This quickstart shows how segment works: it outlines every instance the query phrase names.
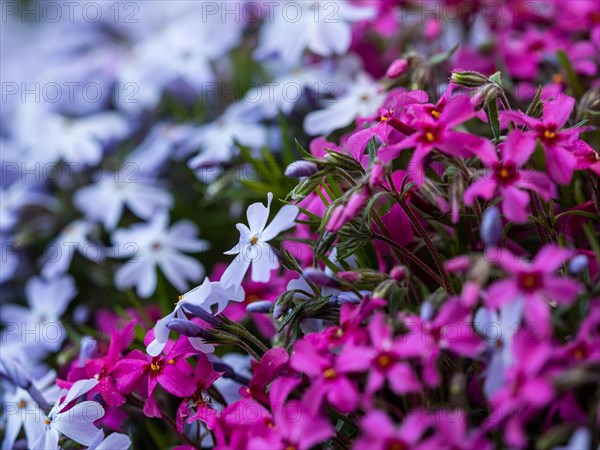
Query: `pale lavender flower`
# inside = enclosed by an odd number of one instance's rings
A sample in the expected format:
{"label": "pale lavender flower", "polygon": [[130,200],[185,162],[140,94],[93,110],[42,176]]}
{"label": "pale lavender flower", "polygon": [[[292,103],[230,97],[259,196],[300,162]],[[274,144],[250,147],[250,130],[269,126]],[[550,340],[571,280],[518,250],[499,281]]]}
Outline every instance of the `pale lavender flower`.
{"label": "pale lavender flower", "polygon": [[277,2],[262,28],[259,47],[257,51],[259,57],[275,53],[283,60],[289,64],[295,64],[299,63],[305,50],[309,50],[318,55],[326,57],[345,54],[350,47],[352,32],[352,23],[375,17],[375,8],[357,7],[345,1],[334,0],[306,2],[287,1]]}
{"label": "pale lavender flower", "polygon": [[[168,341],[170,331],[167,327],[167,323],[175,318],[182,319],[186,319],[186,304],[196,305],[209,313],[212,313],[212,306],[216,304],[218,308],[216,314],[221,313],[230,301],[235,301],[239,302],[243,301],[245,297],[243,288],[240,286],[231,286],[225,289],[220,282],[211,282],[207,277],[203,283],[180,297],[174,308],[173,312],[164,317],[157,322],[154,328],[154,333],[155,339],[149,343],[146,350],[149,355],[156,356],[162,352]],[[210,344],[206,344],[201,338],[191,337],[189,339],[193,347],[205,353],[212,352],[215,348]]]}
{"label": "pale lavender flower", "polygon": [[20,213],[22,208],[31,205],[39,205],[50,209],[54,204],[54,200],[48,195],[42,192],[36,184],[17,180],[6,186],[0,186],[0,230],[5,231],[10,229],[18,223]]}
{"label": "pale lavender flower", "polygon": [[251,279],[255,282],[269,282],[271,275],[271,271],[279,267],[278,259],[268,242],[284,231],[293,227],[299,211],[298,207],[291,205],[285,205],[276,215],[268,226],[267,225],[273,194],[269,192],[266,206],[259,202],[253,204],[248,207],[247,216],[249,227],[239,222],[236,226],[240,234],[240,239],[236,246],[224,254],[231,255],[238,255],[225,271],[221,278],[224,288],[233,285],[240,285],[248,269],[252,265]]}
{"label": "pale lavender flower", "polygon": [[171,208],[173,201],[171,194],[166,190],[156,185],[156,180],[150,177],[145,177],[137,173],[137,167],[133,163],[126,169],[112,173],[104,173],[99,181],[76,192],[74,198],[74,203],[85,215],[87,219],[100,221],[109,230],[113,230],[117,225],[126,207],[137,216],[143,219],[149,219],[159,209]]}
{"label": "pale lavender flower", "polygon": [[157,282],[157,266],[170,282],[181,292],[187,291],[189,281],[198,281],[204,273],[204,269],[201,263],[194,258],[182,253],[187,252],[195,253],[207,250],[209,244],[205,241],[197,238],[197,228],[192,222],[183,220],[168,228],[169,216],[165,210],[156,212],[150,222],[134,224],[128,229],[118,229],[113,234],[113,256],[119,258],[134,256],[120,268],[115,275],[115,282],[119,290],[135,286],[140,297],[147,298],[155,291]]}
{"label": "pale lavender flower", "polygon": [[88,446],[92,444],[99,430],[93,423],[103,417],[105,412],[103,407],[99,403],[92,401],[83,401],[68,409],[70,403],[88,392],[98,384],[98,380],[94,379],[76,381],[68,391],[63,391],[64,398],[55,404],[47,416],[42,416],[43,431],[31,448],[35,449],[52,450],[60,448],[58,444],[60,437],[63,435],[78,443]]}
{"label": "pale lavender flower", "polygon": [[60,319],[69,304],[73,299],[77,292],[73,278],[69,276],[48,280],[37,278],[30,278],[25,287],[25,291],[28,307],[5,303],[0,306],[0,321],[5,325],[5,329],[2,333],[2,342],[9,340],[16,341],[27,353],[29,358],[41,359],[49,352],[58,351],[66,337],[66,331]]}
{"label": "pale lavender flower", "polygon": [[[32,449],[33,445],[44,431],[44,423],[42,419],[44,412],[25,389],[17,387],[13,390],[9,390],[7,385],[4,390],[3,404],[4,406],[2,421],[4,425],[4,438],[1,445],[1,450],[12,450],[17,437],[23,427],[28,447]],[[54,383],[56,376],[55,371],[48,371],[42,378],[32,381],[34,386],[42,395],[46,403],[50,403],[58,400],[59,394],[59,389]]]}
{"label": "pale lavender flower", "polygon": [[474,327],[487,341],[491,355],[486,371],[486,376],[484,386],[484,390],[488,399],[505,383],[505,372],[509,368],[513,361],[513,356],[512,347],[513,337],[519,328],[520,323],[523,315],[523,299],[519,298],[511,303],[504,304],[500,307],[499,312],[490,309],[480,308],[477,312],[474,321]]}
{"label": "pale lavender flower", "polygon": [[95,436],[91,444],[89,445],[87,450],[126,450],[130,448],[131,444],[131,440],[128,435],[117,433],[113,433],[105,438],[104,431],[100,429]]}
{"label": "pale lavender flower", "polygon": [[335,101],[330,101],[330,103],[326,108],[311,112],[304,118],[304,130],[311,135],[316,135],[327,134],[335,130],[349,125],[358,117],[368,117],[374,115],[378,110],[385,98],[385,94],[371,78],[367,74],[363,73],[358,75],[355,81],[348,86],[344,94]]}
{"label": "pale lavender flower", "polygon": [[192,158],[188,163],[191,169],[196,170],[207,164],[218,164],[230,161],[237,151],[236,142],[252,149],[257,149],[267,144],[267,128],[256,121],[261,117],[254,110],[257,106],[245,103],[234,103],[215,121],[199,127],[182,146],[182,151],[199,151],[198,155]]}
{"label": "pale lavender flower", "polygon": [[56,277],[64,274],[68,271],[75,253],[78,252],[87,259],[91,261],[98,262],[103,260],[105,255],[105,251],[104,247],[90,240],[89,237],[94,231],[96,227],[94,224],[84,220],[76,220],[67,225],[60,233],[47,247],[42,258],[43,265],[41,272],[45,277],[50,278]]}

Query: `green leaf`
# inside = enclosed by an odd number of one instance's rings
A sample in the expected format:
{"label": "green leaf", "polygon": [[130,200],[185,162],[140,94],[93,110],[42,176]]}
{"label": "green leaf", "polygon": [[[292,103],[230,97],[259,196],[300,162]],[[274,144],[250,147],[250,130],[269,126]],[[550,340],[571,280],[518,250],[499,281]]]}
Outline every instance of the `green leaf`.
{"label": "green leaf", "polygon": [[456,44],[453,48],[446,52],[435,54],[429,58],[429,65],[433,66],[441,64],[449,60],[459,47],[459,44]]}
{"label": "green leaf", "polygon": [[369,141],[367,149],[368,149],[369,161],[369,168],[373,164],[376,158],[376,152],[377,148],[376,147],[375,139],[374,137],[369,140]]}
{"label": "green leaf", "polygon": [[534,98],[531,103],[526,112],[526,116],[527,115],[531,117],[537,117],[536,112],[540,107],[543,103],[540,101],[542,90],[542,85],[539,85],[538,89]]}
{"label": "green leaf", "polygon": [[491,129],[495,139],[496,139],[496,143],[500,141],[500,125],[499,121],[497,105],[497,100],[492,100],[494,101],[490,101],[486,107],[486,110]]}
{"label": "green leaf", "polygon": [[557,59],[561,66],[565,71],[566,76],[569,87],[573,90],[574,95],[578,100],[584,93],[584,89],[579,78],[575,72],[567,55],[564,50],[557,50]]}

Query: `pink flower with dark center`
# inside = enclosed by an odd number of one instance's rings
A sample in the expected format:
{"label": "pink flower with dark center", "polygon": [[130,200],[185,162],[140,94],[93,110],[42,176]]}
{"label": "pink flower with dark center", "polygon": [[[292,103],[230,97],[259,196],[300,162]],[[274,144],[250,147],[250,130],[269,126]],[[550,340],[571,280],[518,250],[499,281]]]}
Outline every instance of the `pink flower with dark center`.
{"label": "pink flower with dark center", "polygon": [[488,288],[486,302],[489,307],[495,308],[521,297],[525,299],[524,314],[525,318],[535,326],[537,331],[543,335],[549,333],[551,329],[550,308],[548,301],[552,299],[561,304],[571,304],[582,287],[577,281],[558,276],[554,273],[573,255],[572,251],[553,245],[547,245],[539,251],[534,262],[524,262],[507,250],[502,251],[494,262],[508,274],[508,278],[497,282]]}
{"label": "pink flower with dark center", "polygon": [[372,318],[368,328],[371,345],[367,346],[357,345],[349,342],[342,348],[338,364],[346,370],[356,372],[369,372],[365,391],[369,396],[383,387],[386,379],[391,389],[400,396],[410,392],[421,392],[421,386],[416,378],[410,365],[402,361],[403,356],[401,351],[402,347],[401,341],[393,337],[392,331],[385,321],[384,315],[380,313]]}
{"label": "pink flower with dark center", "polygon": [[348,378],[350,371],[332,354],[321,352],[308,340],[303,339],[296,342],[291,360],[291,367],[307,376],[311,381],[304,397],[304,402],[311,405],[319,405],[326,399],[330,404],[345,413],[353,412],[359,404],[359,393],[355,382]]}
{"label": "pink flower with dark center", "polygon": [[455,131],[452,129],[475,116],[475,110],[469,98],[464,95],[458,95],[448,99],[441,112],[434,107],[428,112],[422,107],[415,110],[415,118],[410,124],[416,131],[401,142],[381,149],[378,154],[382,161],[387,162],[395,159],[403,149],[415,148],[408,170],[414,183],[419,186],[424,182],[424,173],[427,156],[435,149],[445,154],[461,158],[477,155],[491,155],[494,151],[492,144],[487,140],[468,133]]}
{"label": "pink flower with dark center", "polygon": [[[551,178],[556,182],[562,184],[568,184],[577,165],[577,160],[573,153],[580,133],[587,130],[583,128],[564,128],[573,110],[575,103],[575,99],[560,93],[555,99],[545,102],[542,117],[538,119],[528,116],[520,111],[501,111],[500,114],[503,119],[510,120],[519,125],[527,126],[528,130],[525,136],[534,141],[539,140],[546,153],[546,160],[547,168]],[[521,144],[527,148],[531,147],[521,138]]]}
{"label": "pink flower with dark center", "polygon": [[[211,400],[206,394],[206,390],[213,385],[215,381],[221,377],[222,373],[215,371],[207,356],[203,353],[199,353],[194,375],[194,379],[196,384],[196,390],[191,396],[184,399],[177,410],[176,419],[177,430],[181,434],[183,430],[184,423],[191,423],[195,421],[200,420],[204,422],[208,429],[213,429],[216,422],[217,411],[212,405]],[[192,415],[193,409],[195,411]]]}
{"label": "pink flower with dark center", "polygon": [[196,353],[186,337],[181,337],[166,355],[160,355],[153,357],[138,350],[134,350],[116,364],[113,373],[117,389],[124,394],[129,394],[138,388],[143,396],[148,396],[143,410],[145,415],[149,417],[161,417],[160,411],[152,394],[158,383],[169,393],[178,397],[189,397],[196,391],[196,383],[192,375],[193,367],[185,361],[185,356]]}
{"label": "pink flower with dark center", "polygon": [[464,194],[465,205],[473,205],[476,196],[490,201],[497,195],[502,196],[502,210],[507,219],[520,223],[527,221],[529,211],[528,207],[530,196],[527,190],[537,192],[546,202],[556,195],[555,189],[547,175],[541,172],[522,169],[535,149],[535,142],[522,132],[513,130],[508,136],[505,142],[499,147],[501,159],[495,153],[480,156],[487,168],[487,172],[467,189]]}

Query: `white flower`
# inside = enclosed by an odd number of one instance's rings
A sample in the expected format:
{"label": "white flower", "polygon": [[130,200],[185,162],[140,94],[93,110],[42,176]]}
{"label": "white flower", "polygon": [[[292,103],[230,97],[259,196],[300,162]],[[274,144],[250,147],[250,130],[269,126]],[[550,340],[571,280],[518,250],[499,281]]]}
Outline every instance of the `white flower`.
{"label": "white flower", "polygon": [[265,145],[267,141],[267,129],[256,121],[260,119],[260,114],[253,110],[257,106],[244,103],[234,103],[215,121],[199,127],[182,146],[183,151],[200,150],[199,154],[190,160],[187,165],[194,171],[207,164],[218,164],[229,161],[237,150],[236,143],[255,149],[259,148]]}
{"label": "white flower", "polygon": [[18,223],[20,210],[25,206],[32,205],[38,205],[50,207],[54,204],[54,200],[50,196],[39,191],[35,185],[31,183],[22,182],[18,179],[8,186],[0,186],[0,230],[8,230]]}
{"label": "white flower", "polygon": [[284,231],[293,227],[299,211],[298,207],[291,205],[286,205],[279,211],[270,224],[266,226],[270,210],[273,194],[269,193],[266,207],[261,203],[255,203],[249,206],[247,212],[248,227],[240,222],[236,226],[240,234],[240,240],[236,246],[224,254],[231,255],[238,255],[225,271],[221,279],[223,286],[240,285],[248,269],[252,264],[252,282],[269,282],[272,270],[279,268],[279,261],[268,242]]}
{"label": "white flower", "polygon": [[349,86],[345,94],[335,101],[331,101],[330,105],[324,109],[311,112],[304,118],[304,128],[307,133],[311,135],[327,134],[333,131],[351,124],[358,117],[366,117],[374,115],[385,99],[385,95],[376,84],[368,75],[363,73],[358,75],[356,81]]}
{"label": "white flower", "polygon": [[2,342],[9,340],[15,340],[19,342],[27,353],[29,358],[41,359],[49,352],[58,351],[66,337],[66,331],[59,319],[77,293],[73,277],[66,276],[46,281],[39,278],[30,278],[25,287],[26,296],[29,308],[17,305],[4,303],[0,308],[1,313],[0,319],[6,326],[2,336]]}
{"label": "white flower", "polygon": [[[1,445],[1,450],[12,450],[17,437],[23,427],[28,447],[30,449],[44,431],[44,424],[42,418],[45,414],[31,397],[27,391],[18,387],[11,391],[6,387],[3,402],[4,408],[2,420],[4,427],[4,438]],[[33,385],[38,389],[46,401],[50,403],[56,401],[59,395],[59,388],[53,383],[56,376],[55,371],[48,371],[42,378],[33,381]]]}
{"label": "white flower", "polygon": [[98,384],[98,380],[90,379],[76,381],[67,392],[63,391],[65,395],[63,399],[57,403],[43,420],[44,427],[43,432],[32,446],[32,450],[50,450],[59,449],[58,442],[62,434],[78,443],[88,446],[94,442],[94,438],[99,430],[93,423],[104,416],[105,411],[99,403],[92,401],[85,401],[78,403],[68,410],[67,405],[88,392]]}
{"label": "white flower", "polygon": [[275,53],[287,63],[298,64],[306,48],[321,56],[327,57],[346,53],[350,47],[353,22],[372,18],[376,11],[372,8],[362,8],[351,5],[348,1],[332,0],[325,1],[311,1],[303,2],[289,1],[276,3],[270,18],[263,26],[260,38],[260,45],[257,51],[260,57]]}
{"label": "white flower", "polygon": [[127,435],[118,433],[111,433],[108,437],[104,438],[104,434],[103,430],[99,430],[92,442],[89,446],[87,450],[127,450],[131,445],[131,439]]}
{"label": "white flower", "polygon": [[[83,212],[89,220],[97,220],[103,223],[108,230],[112,230],[117,226],[125,206],[137,216],[143,219],[149,219],[157,209],[170,208],[173,202],[171,194],[163,188],[155,186],[156,181],[149,177],[144,179],[138,174],[127,169],[119,172],[103,174],[99,181],[76,192],[74,198],[75,205]],[[135,169],[134,165],[130,166]]]}
{"label": "white flower", "polygon": [[[129,132],[129,126],[127,122],[121,115],[111,112],[103,112],[75,119],[64,116],[51,112],[38,110],[32,111],[33,106],[27,106],[16,130],[16,136],[18,144],[29,152],[30,163],[53,163],[61,160],[67,162],[73,171],[83,170],[85,165],[98,163],[102,158],[105,144],[113,140],[119,140],[127,136]],[[33,128],[36,132],[32,133]]]}
{"label": "white flower", "polygon": [[[241,286],[231,286],[225,289],[220,282],[211,282],[207,277],[203,283],[180,297],[174,308],[173,312],[158,321],[154,328],[154,333],[155,339],[149,343],[146,350],[149,355],[156,356],[160,354],[166,345],[168,341],[170,331],[166,326],[169,321],[175,318],[182,319],[186,319],[184,303],[188,303],[204,309],[209,313],[212,313],[212,306],[216,304],[218,308],[216,314],[222,312],[230,301],[236,301],[240,302],[244,300],[244,291]],[[189,338],[190,342],[194,348],[206,353],[212,352],[215,348],[210,344],[206,344],[201,338]]]}
{"label": "white flower", "polygon": [[197,239],[197,228],[192,222],[183,220],[168,228],[169,216],[165,210],[156,213],[150,222],[135,224],[129,229],[118,229],[113,234],[113,256],[117,258],[134,256],[115,273],[115,283],[119,289],[135,286],[140,297],[147,298],[154,292],[157,284],[156,271],[157,266],[172,284],[181,292],[188,289],[188,281],[195,281],[200,279],[204,272],[203,266],[194,258],[181,252],[198,252],[205,251],[208,247],[208,243],[203,240]]}
{"label": "white flower", "polygon": [[84,220],[76,220],[67,225],[62,231],[47,247],[42,258],[42,275],[48,278],[51,278],[65,274],[69,268],[76,250],[78,252],[88,260],[98,262],[103,260],[105,251],[104,247],[89,240],[88,237],[96,227],[93,224]]}

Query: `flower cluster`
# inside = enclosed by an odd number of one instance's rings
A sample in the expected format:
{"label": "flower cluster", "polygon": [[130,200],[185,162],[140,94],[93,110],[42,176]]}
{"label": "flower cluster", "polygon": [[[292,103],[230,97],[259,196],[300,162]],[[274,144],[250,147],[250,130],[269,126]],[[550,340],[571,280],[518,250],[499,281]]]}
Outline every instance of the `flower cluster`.
{"label": "flower cluster", "polygon": [[316,449],[600,449],[600,150],[599,11],[593,1],[436,1],[282,0],[278,2],[92,2],[15,2],[2,6],[2,76],[0,216],[1,265],[0,340],[1,449],[56,450],[66,448],[125,450],[130,448],[311,450]]}

